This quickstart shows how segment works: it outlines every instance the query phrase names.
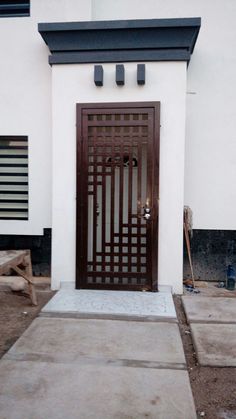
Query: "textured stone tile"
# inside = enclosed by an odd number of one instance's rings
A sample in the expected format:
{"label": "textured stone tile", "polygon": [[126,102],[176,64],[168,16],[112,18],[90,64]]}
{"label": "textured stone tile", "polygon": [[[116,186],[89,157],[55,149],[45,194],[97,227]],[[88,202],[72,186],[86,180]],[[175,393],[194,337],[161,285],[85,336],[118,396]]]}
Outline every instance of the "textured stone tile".
{"label": "textured stone tile", "polygon": [[176,321],[176,313],[171,293],[164,292],[154,293],[144,292],[114,291],[81,290],[61,289],[49,302],[42,311],[42,313],[60,313],[79,315],[86,315],[101,316],[112,318],[121,317],[125,318],[129,317],[138,318],[163,319],[172,320]]}

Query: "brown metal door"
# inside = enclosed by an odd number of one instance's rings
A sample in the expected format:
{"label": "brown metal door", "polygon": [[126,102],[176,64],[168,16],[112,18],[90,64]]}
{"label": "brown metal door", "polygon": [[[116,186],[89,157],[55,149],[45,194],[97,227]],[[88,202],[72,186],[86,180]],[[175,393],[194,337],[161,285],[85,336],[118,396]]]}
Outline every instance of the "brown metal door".
{"label": "brown metal door", "polygon": [[77,105],[77,273],[76,288],[134,290],[157,290],[158,197],[159,151],[159,119],[160,107],[159,103],[133,103],[129,104],[115,104]]}

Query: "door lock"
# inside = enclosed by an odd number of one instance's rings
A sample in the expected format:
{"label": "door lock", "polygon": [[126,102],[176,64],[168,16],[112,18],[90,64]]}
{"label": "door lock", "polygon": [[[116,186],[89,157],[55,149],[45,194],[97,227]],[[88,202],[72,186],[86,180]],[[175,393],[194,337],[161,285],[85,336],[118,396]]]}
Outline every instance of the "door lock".
{"label": "door lock", "polygon": [[149,219],[150,221],[151,215],[151,208],[147,206],[146,207],[145,205],[144,210],[143,218],[148,221]]}

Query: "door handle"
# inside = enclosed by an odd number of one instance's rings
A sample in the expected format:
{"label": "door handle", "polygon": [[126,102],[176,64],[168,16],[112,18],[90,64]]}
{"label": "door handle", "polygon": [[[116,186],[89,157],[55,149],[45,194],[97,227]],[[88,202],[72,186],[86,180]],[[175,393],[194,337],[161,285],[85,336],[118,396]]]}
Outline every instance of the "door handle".
{"label": "door handle", "polygon": [[151,216],[151,208],[146,205],[144,208],[143,218],[147,221],[150,220]]}

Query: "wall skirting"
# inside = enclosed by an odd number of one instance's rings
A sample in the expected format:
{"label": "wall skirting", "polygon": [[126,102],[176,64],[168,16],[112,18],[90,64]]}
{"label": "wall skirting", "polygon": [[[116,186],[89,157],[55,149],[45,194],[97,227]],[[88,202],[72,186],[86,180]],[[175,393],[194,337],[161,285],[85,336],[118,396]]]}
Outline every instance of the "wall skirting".
{"label": "wall skirting", "polygon": [[44,236],[34,235],[31,236],[27,235],[0,235],[0,250],[11,250],[30,249],[31,253],[33,269],[33,274],[37,276],[49,276],[51,267],[51,229],[46,228],[48,229],[44,229]]}
{"label": "wall skirting", "polygon": [[[236,230],[193,230],[193,236],[191,240],[191,247],[193,263],[195,278],[207,281],[219,281],[225,279],[227,265],[231,263],[236,266]],[[0,250],[21,249],[31,249],[34,275],[50,275],[51,261],[51,229],[44,229],[44,236],[0,235]],[[190,270],[185,245],[184,248],[184,263],[183,278],[190,278]]]}
{"label": "wall skirting", "polygon": [[[193,264],[195,279],[198,279],[208,281],[220,281],[225,280],[227,265],[233,263],[236,267],[236,230],[193,230],[193,236],[191,240],[191,247]],[[185,245],[184,247],[184,278],[188,278],[191,276],[189,266]]]}

